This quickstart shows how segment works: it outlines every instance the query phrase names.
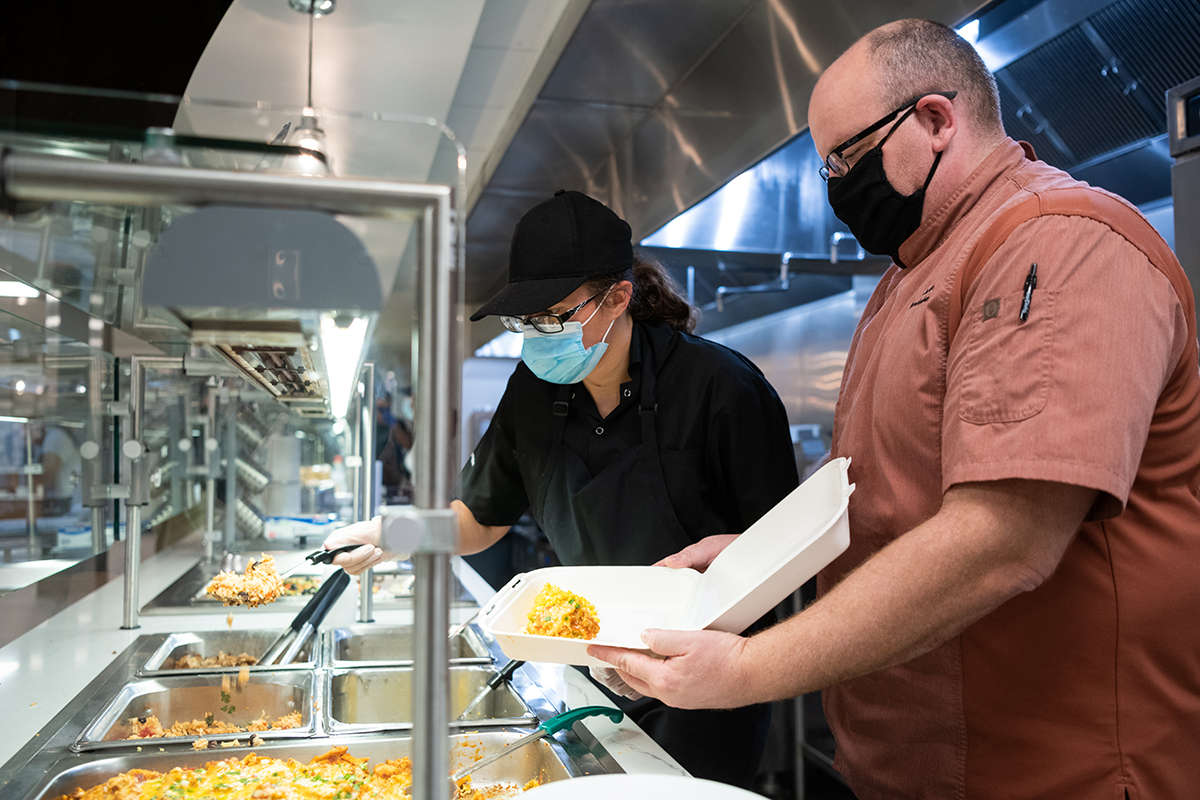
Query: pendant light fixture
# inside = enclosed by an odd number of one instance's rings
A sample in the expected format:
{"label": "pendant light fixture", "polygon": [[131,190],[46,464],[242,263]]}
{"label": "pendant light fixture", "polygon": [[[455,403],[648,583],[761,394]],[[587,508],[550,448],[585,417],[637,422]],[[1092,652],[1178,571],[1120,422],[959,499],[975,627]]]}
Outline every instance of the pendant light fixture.
{"label": "pendant light fixture", "polygon": [[326,149],[325,133],[320,127],[314,109],[312,97],[313,47],[314,18],[330,14],[336,9],[336,0],[288,0],[289,7],[309,17],[307,92],[307,102],[298,124],[287,135],[283,143],[301,148],[304,152],[299,155],[285,157],[282,171],[305,175],[327,175],[332,173]]}

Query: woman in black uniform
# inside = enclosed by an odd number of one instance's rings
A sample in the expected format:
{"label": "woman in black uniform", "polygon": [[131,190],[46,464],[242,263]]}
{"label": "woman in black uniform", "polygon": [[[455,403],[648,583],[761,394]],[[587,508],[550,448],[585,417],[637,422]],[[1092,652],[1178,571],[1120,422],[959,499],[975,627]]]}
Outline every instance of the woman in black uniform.
{"label": "woman in black uniform", "polygon": [[[512,237],[507,285],[470,319],[499,314],[509,329],[524,334],[523,354],[486,432],[462,472],[454,508],[459,513],[461,553],[479,552],[497,541],[529,509],[564,565],[650,565],[711,534],[741,533],[799,484],[784,407],[759,370],[739,353],[689,334],[695,324],[695,310],[679,295],[660,265],[633,252],[630,227],[607,207],[582,193],[561,191],[523,216]],[[749,788],[761,758],[770,715],[767,705],[720,711],[673,709],[654,699],[619,697],[606,689],[612,700],[692,774]],[[383,558],[378,548],[362,548],[334,561],[357,572]],[[348,543],[335,534],[326,547]],[[607,683],[627,691],[609,672]]]}

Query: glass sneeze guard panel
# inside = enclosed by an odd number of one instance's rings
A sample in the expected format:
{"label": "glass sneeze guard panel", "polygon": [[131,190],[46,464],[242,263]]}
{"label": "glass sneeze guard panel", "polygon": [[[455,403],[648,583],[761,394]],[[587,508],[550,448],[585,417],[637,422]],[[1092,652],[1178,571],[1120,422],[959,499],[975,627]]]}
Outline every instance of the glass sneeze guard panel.
{"label": "glass sneeze guard panel", "polygon": [[[420,322],[415,296],[422,214],[342,212],[304,206],[266,211],[225,204],[112,202],[67,196],[8,204],[0,221],[0,293],[5,326],[18,337],[0,337],[0,414],[14,418],[0,429],[15,444],[0,447],[12,495],[24,515],[4,519],[28,535],[29,497],[20,493],[31,451],[24,443],[25,430],[55,425],[108,470],[79,476],[75,487],[86,495],[86,479],[105,490],[127,479],[128,460],[113,457],[120,444],[120,403],[129,397],[128,358],[165,358],[147,374],[146,463],[151,486],[142,521],[151,529],[213,527],[220,544],[250,549],[268,544],[265,521],[275,515],[346,514],[346,462],[355,447],[353,426],[329,417],[331,363],[353,378],[373,337],[399,318],[406,335],[391,334],[396,369],[409,374],[412,321]],[[317,182],[328,179],[450,184],[461,197],[465,188],[465,159],[451,132],[433,120],[386,113],[276,107],[0,81],[0,145],[12,153],[108,165],[162,165],[248,176],[290,175]],[[272,240],[240,264],[228,256],[235,242],[253,250],[254,230],[272,226],[286,244],[320,224],[348,244],[319,262],[311,242],[289,247]],[[74,515],[53,531],[53,545],[10,550],[11,558],[56,556],[60,528],[93,546],[88,506],[81,500]],[[214,522],[203,514],[214,493],[220,502],[230,481],[238,485],[233,542],[224,532],[221,508]],[[365,345],[349,364],[328,355],[323,333],[353,332]],[[237,451],[235,471],[226,473],[204,456],[214,440]],[[120,499],[106,499],[105,545],[124,533],[112,521]],[[356,407],[352,384],[337,403],[352,416]],[[35,528],[52,526],[47,508],[39,508]],[[350,280],[356,266],[369,268],[363,284]],[[43,504],[49,491],[33,481],[35,499]],[[16,391],[18,380],[43,394]],[[339,292],[362,299],[330,300]],[[157,280],[171,272],[183,281]],[[306,391],[318,399],[304,405]]]}

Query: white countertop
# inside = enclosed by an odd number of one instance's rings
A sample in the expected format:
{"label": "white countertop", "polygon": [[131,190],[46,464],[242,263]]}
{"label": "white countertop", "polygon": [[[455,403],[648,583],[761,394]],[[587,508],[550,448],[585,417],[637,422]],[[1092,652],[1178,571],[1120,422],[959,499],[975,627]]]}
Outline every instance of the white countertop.
{"label": "white countertop", "polygon": [[[5,736],[0,737],[0,766],[9,760],[119,655],[142,634],[222,629],[227,625],[227,609],[206,613],[140,615],[138,629],[122,631],[123,581],[118,579],[91,593],[0,649],[0,706],[6,713]],[[581,722],[627,773],[687,774],[666,752],[628,719],[616,724],[601,716]],[[145,605],[195,565],[202,553],[198,534],[142,562],[140,600]],[[555,693],[567,706],[612,705],[600,691],[573,668],[546,664],[526,664],[538,675],[538,683]],[[284,629],[294,617],[295,611],[278,612],[258,610],[239,614],[235,608],[233,627]],[[340,627],[356,622],[357,587],[352,585],[327,615],[325,627]],[[453,561],[457,577],[478,601],[490,597],[493,590],[460,558]],[[412,611],[400,609],[376,609],[375,621],[385,624],[411,624]],[[452,608],[451,624],[471,616],[473,608]],[[277,557],[281,570],[290,565]]]}

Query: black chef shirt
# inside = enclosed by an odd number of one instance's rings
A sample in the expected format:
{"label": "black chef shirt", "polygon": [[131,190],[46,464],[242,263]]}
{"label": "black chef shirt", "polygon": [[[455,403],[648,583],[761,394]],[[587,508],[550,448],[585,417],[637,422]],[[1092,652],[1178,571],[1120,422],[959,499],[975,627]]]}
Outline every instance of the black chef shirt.
{"label": "black chef shirt", "polygon": [[[779,397],[754,364],[733,350],[698,337],[674,331],[668,325],[633,322],[628,381],[620,387],[620,405],[602,420],[589,392],[581,383],[572,387],[563,441],[587,466],[592,476],[599,475],[622,451],[641,445],[642,435],[638,404],[644,358],[652,350],[656,364],[657,439],[667,492],[678,521],[694,543],[711,534],[741,533],[799,484],[786,414]],[[528,508],[538,520],[542,503],[537,496],[544,470],[552,463],[554,423],[552,409],[561,387],[538,378],[521,362],[514,372],[488,428],[460,475],[458,495],[483,526],[512,526]],[[553,545],[556,532],[545,531]]]}

